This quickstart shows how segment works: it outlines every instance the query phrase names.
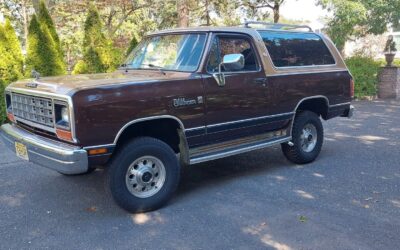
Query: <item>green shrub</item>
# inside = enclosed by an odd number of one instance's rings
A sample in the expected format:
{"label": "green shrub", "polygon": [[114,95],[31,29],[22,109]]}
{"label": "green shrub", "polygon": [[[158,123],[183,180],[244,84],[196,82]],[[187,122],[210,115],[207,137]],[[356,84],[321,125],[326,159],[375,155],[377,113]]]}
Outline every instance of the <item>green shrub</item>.
{"label": "green shrub", "polygon": [[0,84],[6,85],[11,82],[15,81],[22,76],[21,69],[21,63],[19,58],[15,58],[15,54],[18,52],[14,50],[14,45],[10,39],[8,38],[12,35],[8,33],[10,28],[8,27],[8,32],[0,23]]}
{"label": "green shrub", "polygon": [[20,43],[19,41],[15,31],[9,19],[6,19],[6,21],[4,25],[4,28],[5,36],[8,41],[9,52],[13,57],[14,62],[12,63],[15,65],[16,69],[20,75],[21,76],[22,76],[23,68],[23,62],[24,64],[23,57]]}
{"label": "green shrub", "polygon": [[359,56],[353,56],[345,60],[348,67],[350,71],[354,78],[355,86],[355,97],[359,98],[367,96],[375,96],[377,93],[378,74],[381,66],[381,63],[371,58]]}
{"label": "green shrub", "polygon": [[64,63],[61,60],[54,41],[47,26],[40,23],[34,14],[29,25],[28,34],[28,44],[26,64],[27,65],[26,76],[30,77],[31,73],[33,69],[39,72],[43,76],[48,76],[61,75],[65,73]]}
{"label": "green shrub", "polygon": [[66,66],[64,60],[64,54],[62,49],[61,42],[57,33],[56,30],[54,23],[49,13],[45,3],[43,0],[41,0],[39,4],[39,9],[37,18],[38,18],[39,23],[43,24],[42,25],[46,26],[52,38],[59,57],[59,63],[61,63],[64,69]]}
{"label": "green shrub", "polygon": [[110,72],[115,70],[120,63],[121,59],[121,53],[119,50],[115,49],[111,40],[106,38],[102,31],[103,27],[99,14],[95,6],[91,5],[88,12],[84,27],[84,31],[83,52],[83,58],[80,62],[75,65],[73,72],[74,74],[85,73],[93,73]]}
{"label": "green shrub", "polygon": [[0,98],[3,100],[0,100],[0,125],[4,123],[7,119],[6,112],[5,108],[6,110],[4,99],[4,91],[5,87],[4,84],[0,83]]}
{"label": "green shrub", "polygon": [[4,97],[4,90],[7,85],[11,82],[15,81],[22,77],[23,63],[21,48],[13,27],[12,27],[8,19],[3,27],[0,23],[0,124],[6,121],[6,117]]}

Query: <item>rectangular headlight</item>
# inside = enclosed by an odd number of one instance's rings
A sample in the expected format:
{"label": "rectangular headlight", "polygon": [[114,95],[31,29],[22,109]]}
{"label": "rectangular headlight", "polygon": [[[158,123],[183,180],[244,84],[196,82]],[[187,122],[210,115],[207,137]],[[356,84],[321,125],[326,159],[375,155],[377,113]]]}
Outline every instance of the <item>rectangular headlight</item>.
{"label": "rectangular headlight", "polygon": [[69,131],[71,126],[70,125],[70,117],[68,104],[64,102],[57,102],[54,104],[55,120],[55,124],[57,128],[60,128]]}

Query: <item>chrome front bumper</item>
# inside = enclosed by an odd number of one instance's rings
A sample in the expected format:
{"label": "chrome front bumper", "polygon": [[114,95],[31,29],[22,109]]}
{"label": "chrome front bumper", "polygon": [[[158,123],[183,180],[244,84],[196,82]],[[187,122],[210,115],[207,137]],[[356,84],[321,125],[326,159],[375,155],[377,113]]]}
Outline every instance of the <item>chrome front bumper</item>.
{"label": "chrome front bumper", "polygon": [[15,153],[15,142],[19,142],[25,145],[28,151],[29,161],[37,164],[57,171],[64,174],[78,174],[87,172],[88,168],[88,160],[87,151],[79,147],[56,141],[40,136],[31,133],[12,124],[6,124],[1,126],[0,131],[0,139],[5,145]]}

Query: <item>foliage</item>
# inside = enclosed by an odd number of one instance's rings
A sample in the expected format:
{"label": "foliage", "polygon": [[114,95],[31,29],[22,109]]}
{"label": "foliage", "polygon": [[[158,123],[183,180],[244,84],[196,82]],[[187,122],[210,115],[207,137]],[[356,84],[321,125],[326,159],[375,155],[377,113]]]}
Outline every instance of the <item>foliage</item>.
{"label": "foliage", "polygon": [[51,38],[53,39],[56,50],[57,50],[59,59],[65,69],[64,56],[64,54],[61,45],[60,39],[56,31],[56,28],[52,19],[49,13],[45,3],[43,0],[41,0],[39,4],[38,13],[38,17],[37,15],[38,21],[42,24],[40,25],[46,26],[49,31]]}
{"label": "foliage", "polygon": [[121,60],[121,55],[120,51],[114,48],[111,40],[106,38],[106,37],[102,31],[103,26],[97,9],[94,5],[91,5],[89,9],[87,17],[85,23],[84,28],[83,53],[83,58],[79,65],[75,68],[73,72],[74,74],[108,72],[115,70],[119,64]]}
{"label": "foliage", "polygon": [[268,16],[269,18],[269,13],[262,12],[263,9],[268,8],[273,11],[273,21],[274,23],[278,23],[280,19],[280,8],[285,1],[286,0],[243,0],[243,5],[246,9],[251,18],[253,19],[257,17],[262,20],[267,18]]}
{"label": "foliage", "polygon": [[133,37],[126,52],[126,55],[129,55],[138,44],[139,43],[137,39],[135,38],[137,37]]}
{"label": "foliage", "polygon": [[9,19],[6,19],[4,26],[5,35],[9,45],[9,51],[12,55],[14,60],[15,65],[17,68],[18,72],[22,73],[23,71],[23,57],[21,48],[20,43],[17,36],[15,31]]}
{"label": "foliage", "polygon": [[396,0],[319,0],[319,3],[326,9],[334,13],[330,19],[329,19],[327,32],[338,48],[339,50],[343,51],[345,44],[348,40],[365,36],[367,34],[381,34],[385,32],[389,24],[398,24],[400,19],[400,1]]}
{"label": "foliage", "polygon": [[[7,119],[6,112],[5,102],[2,100],[0,103],[0,125],[4,123],[6,120]],[[2,98],[4,97],[4,93],[5,85],[1,83],[0,84],[0,98]]]}
{"label": "foliage", "polygon": [[353,56],[345,60],[348,67],[350,71],[354,78],[355,86],[355,97],[358,98],[366,96],[375,96],[377,93],[378,74],[381,66],[381,63],[378,61],[376,61],[372,58],[360,56]]}
{"label": "foliage", "polygon": [[0,56],[1,54],[0,63],[0,84],[5,85],[11,82],[15,81],[22,76],[22,71],[20,58],[19,56],[21,52],[18,48],[16,44],[13,44],[13,36],[12,32],[14,32],[12,26],[6,27],[7,25],[4,28],[0,23]]}
{"label": "foliage", "polygon": [[60,75],[65,73],[64,64],[60,59],[55,42],[54,41],[47,26],[40,23],[34,14],[29,25],[28,44],[26,64],[27,66],[26,75],[30,77],[30,74],[33,69],[39,72],[43,76],[49,76]]}
{"label": "foliage", "polygon": [[18,41],[15,44],[15,31],[8,20],[4,26],[4,28],[0,23],[0,124],[5,121],[6,117],[5,112],[5,104],[3,100],[4,92],[4,87],[11,82],[15,81],[22,76],[22,56]]}

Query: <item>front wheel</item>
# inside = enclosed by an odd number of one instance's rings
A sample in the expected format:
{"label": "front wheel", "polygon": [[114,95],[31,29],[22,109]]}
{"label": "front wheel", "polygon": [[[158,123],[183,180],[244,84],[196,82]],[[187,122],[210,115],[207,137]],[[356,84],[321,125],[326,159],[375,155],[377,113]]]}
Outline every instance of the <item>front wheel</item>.
{"label": "front wheel", "polygon": [[164,205],[170,198],[175,191],[178,185],[180,177],[180,169],[178,160],[173,150],[166,144],[158,139],[147,137],[143,137],[135,139],[129,143],[116,155],[111,164],[109,171],[109,183],[112,196],[118,205],[130,212],[144,212],[157,209]]}
{"label": "front wheel", "polygon": [[319,117],[316,113],[309,111],[302,111],[296,115],[293,125],[292,132],[292,144],[282,144],[282,150],[287,159],[297,164],[304,164],[312,162],[317,158],[321,150],[323,142],[323,136],[324,136],[322,123]]}

